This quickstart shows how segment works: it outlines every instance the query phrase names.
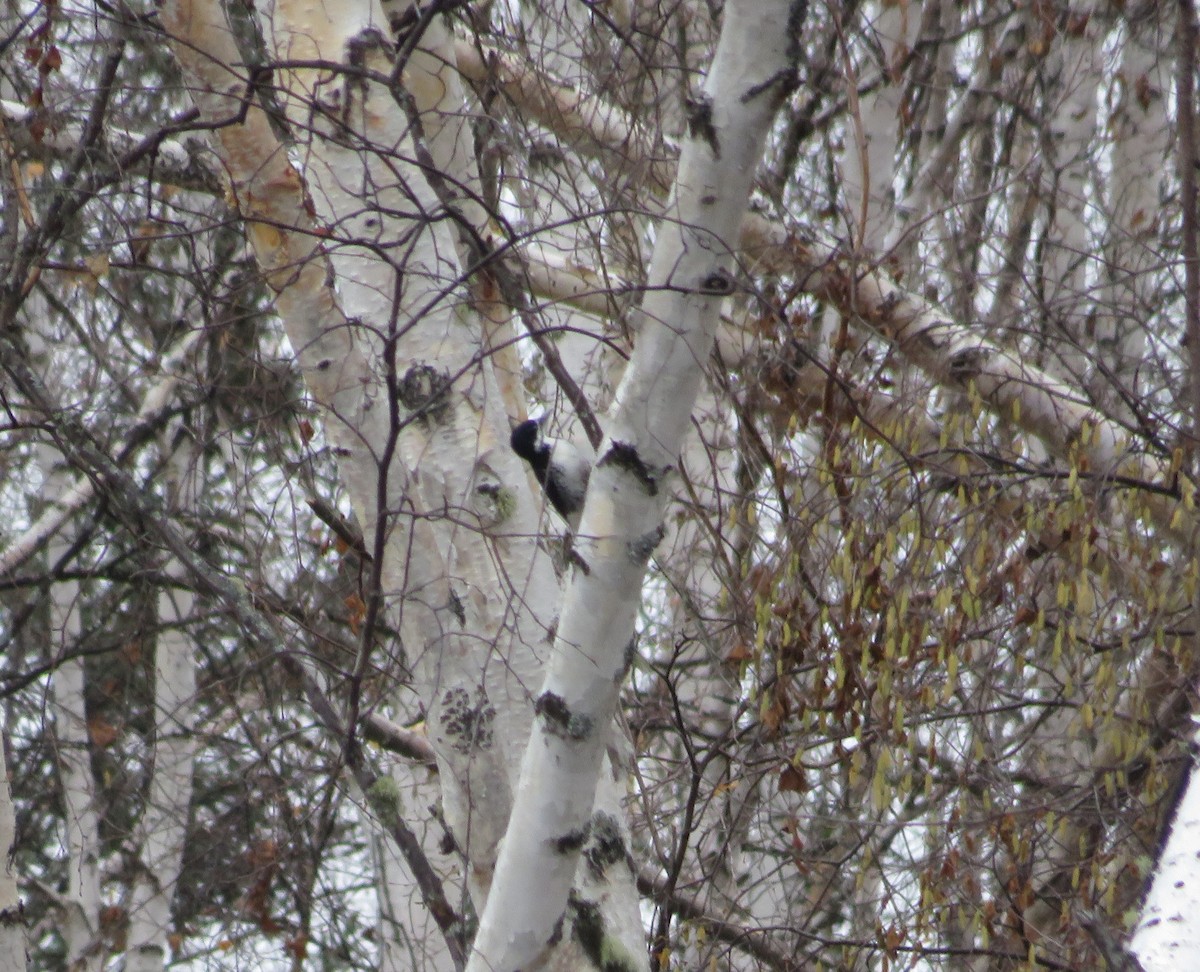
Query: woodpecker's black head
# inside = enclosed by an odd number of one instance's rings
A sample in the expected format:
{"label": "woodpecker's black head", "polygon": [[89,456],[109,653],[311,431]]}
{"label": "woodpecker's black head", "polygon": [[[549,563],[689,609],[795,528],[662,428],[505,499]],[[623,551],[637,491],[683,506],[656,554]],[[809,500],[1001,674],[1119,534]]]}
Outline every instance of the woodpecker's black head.
{"label": "woodpecker's black head", "polygon": [[540,422],[534,419],[530,419],[519,424],[512,431],[510,440],[513,451],[519,456],[527,461],[531,461],[537,453],[542,438]]}
{"label": "woodpecker's black head", "polygon": [[573,530],[577,528],[585,499],[594,455],[590,447],[582,447],[568,439],[556,439],[543,434],[544,416],[538,419],[525,421],[512,430],[511,447],[516,454],[529,463],[548,500]]}
{"label": "woodpecker's black head", "polygon": [[551,452],[550,445],[544,440],[541,419],[530,419],[519,424],[512,430],[510,442],[514,452],[531,465],[538,480],[544,483]]}

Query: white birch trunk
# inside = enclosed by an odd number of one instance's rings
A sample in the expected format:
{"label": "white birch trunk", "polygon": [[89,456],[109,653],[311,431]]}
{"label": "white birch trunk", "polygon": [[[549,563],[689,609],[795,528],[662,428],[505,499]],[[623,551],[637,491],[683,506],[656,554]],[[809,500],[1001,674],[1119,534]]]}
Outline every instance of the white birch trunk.
{"label": "white birch trunk", "polygon": [[[71,972],[100,972],[102,961],[99,919],[100,915],[99,822],[96,787],[90,763],[90,744],[84,704],[84,664],[81,657],[64,660],[51,677],[54,732],[64,804],[68,885],[63,901],[64,914],[61,929],[67,948],[67,969]],[[79,629],[77,611],[78,584],[64,581],[54,587],[52,606],[56,631],[61,631],[61,645],[70,651],[77,647]]]}
{"label": "white birch trunk", "polygon": [[[360,446],[342,461],[342,473],[369,538],[380,528],[388,536],[384,570],[385,593],[408,593],[402,606],[414,650],[414,668],[443,768],[447,812],[472,861],[480,905],[511,801],[510,791],[530,717],[525,685],[537,678],[539,648],[553,619],[555,582],[549,559],[538,551],[525,470],[508,447],[508,420],[483,348],[482,326],[466,309],[455,248],[447,224],[432,219],[441,204],[417,170],[403,161],[415,157],[406,119],[382,85],[361,86],[346,77],[328,85],[321,71],[299,70],[283,74],[288,94],[284,104],[298,132],[307,132],[304,174],[320,218],[341,240],[330,254],[342,308],[367,347]],[[386,74],[391,61],[376,26],[382,22],[381,10],[348,4],[316,13],[305,4],[279,4],[265,26],[280,58],[355,59]],[[422,553],[410,557],[404,537],[408,511],[436,517]],[[398,257],[401,273],[372,249],[394,240],[407,241]],[[501,565],[481,537],[480,529],[502,531],[505,556]],[[521,578],[523,612],[510,616],[509,575]],[[386,479],[386,502],[378,504],[381,459],[394,441],[394,459],[382,472]],[[432,604],[425,592],[433,582],[446,592]],[[388,215],[415,211],[426,218],[403,219]],[[346,144],[343,125],[348,121],[355,136]]]}
{"label": "white birch trunk", "polygon": [[15,831],[14,811],[9,783],[4,737],[0,735],[0,972],[25,972],[27,965],[25,923],[13,862]]}
{"label": "white birch trunk", "polygon": [[[466,226],[454,226],[460,266],[473,267],[483,247],[489,246],[496,236],[494,217],[485,207],[482,183],[473,148],[473,134],[467,120],[476,108],[467,99],[463,78],[456,65],[456,40],[442,16],[429,17],[415,48],[409,54],[402,76],[403,88],[410,96],[437,179],[434,189],[442,203],[459,214]],[[509,308],[497,299],[491,282],[485,273],[471,280],[469,286],[485,331],[485,345],[508,411],[524,419],[524,399],[521,364],[516,348]],[[394,28],[417,29],[411,25],[422,16],[420,5],[410,0],[384,0],[383,9]]]}
{"label": "white birch trunk", "polygon": [[[192,706],[195,692],[195,665],[190,637],[178,628],[163,632],[157,640],[155,664],[155,725],[151,775],[144,813],[139,824],[141,866],[130,900],[125,972],[160,972],[167,958],[171,907],[180,873],[192,790],[192,773],[196,742],[193,730]],[[192,596],[181,590],[160,593],[158,608],[159,622],[178,624],[190,617]]]}
{"label": "white birch trunk", "polygon": [[[166,627],[158,636],[155,651],[154,709],[154,735],[151,751],[151,772],[144,810],[137,827],[140,863],[130,896],[125,972],[161,972],[168,956],[168,935],[172,902],[181,870],[192,792],[193,767],[196,749],[193,706],[196,687],[196,668],[192,641],[184,626],[191,617],[194,598],[185,588],[162,589],[157,604],[158,622]],[[172,491],[178,493],[172,506],[193,509],[199,484],[196,465],[202,459],[190,449],[178,449],[169,458]],[[166,569],[170,576],[182,578],[183,566],[173,559]]]}
{"label": "white birch trunk", "polygon": [[[277,295],[276,302],[311,391],[326,410],[326,433],[370,548],[383,530],[383,592],[421,592],[405,602],[399,623],[430,704],[430,723],[436,728],[448,703],[462,716],[455,725],[469,738],[433,737],[443,759],[446,813],[480,865],[475,873],[485,881],[509,805],[508,777],[519,756],[498,757],[490,746],[512,738],[513,707],[527,705],[516,684],[536,669],[531,652],[486,670],[502,684],[481,697],[478,690],[485,660],[478,648],[498,643],[495,636],[457,643],[463,613],[499,600],[506,586],[494,576],[454,593],[448,583],[451,543],[426,520],[396,521],[391,514],[408,509],[421,494],[413,469],[419,466],[432,510],[478,510],[485,516],[509,512],[509,504],[488,498],[515,498],[509,520],[516,535],[531,539],[536,533],[523,473],[496,427],[506,427],[500,418],[486,429],[462,429],[467,441],[448,443],[424,436],[420,419],[409,424],[410,440],[403,450],[393,445],[382,335],[389,334],[394,286],[388,265],[368,251],[342,248],[337,263],[353,315],[344,314],[326,283],[330,268],[314,240],[329,233],[306,211],[301,183],[261,111],[251,106],[244,125],[222,128],[220,147],[248,223],[256,255]],[[243,84],[227,64],[238,64],[238,55],[219,6],[186,3],[166,5],[163,18],[177,38],[176,55],[194,77],[193,95],[208,118],[228,118],[239,110]],[[356,145],[331,163],[321,159],[328,146],[316,141],[307,172],[328,224],[354,239],[403,239],[404,228],[387,228],[350,188],[365,191],[370,179]],[[291,28],[280,9],[277,36],[288,39],[280,56],[344,56],[344,40],[362,25],[360,11],[326,11],[318,21]],[[426,332],[426,347],[413,351],[413,401],[434,391],[442,375],[453,375],[481,344],[478,333],[444,341]],[[416,259],[406,261],[406,272],[427,295],[456,273],[456,250],[443,229],[436,253],[426,239]],[[533,589],[528,603],[542,603],[548,625],[555,586],[548,561],[543,568],[513,568]],[[461,469],[455,487],[438,496],[443,462],[462,464],[463,455],[479,456],[481,467]],[[427,188],[416,200],[388,200],[398,212],[411,211],[411,202],[437,208]],[[533,560],[533,540],[512,539],[507,546]],[[421,296],[411,290],[401,298],[404,324]],[[480,755],[476,721],[487,712],[486,753]],[[459,313],[444,301],[430,329]],[[299,128],[308,130],[308,102],[298,96]],[[477,399],[498,410],[499,397],[479,389]],[[315,72],[290,80],[300,96]],[[498,487],[493,467],[503,469],[513,486]],[[530,648],[544,639],[534,629],[522,637]],[[380,464],[391,452],[398,456],[384,468],[382,494]],[[517,738],[529,716],[517,714]],[[450,361],[437,361],[444,347],[453,351]],[[384,117],[394,119],[399,109],[393,102]],[[395,180],[384,175],[378,183],[395,188]],[[342,221],[342,213],[357,213],[357,219]],[[423,377],[435,384],[422,392]],[[396,130],[408,126],[401,114]]]}
{"label": "white birch trunk", "polygon": [[[454,39],[441,16],[434,16],[426,25],[405,66],[402,80],[420,120],[426,148],[442,182],[436,193],[443,204],[460,212],[468,227],[458,227],[455,235],[460,266],[471,266],[475,249],[472,233],[482,241],[492,237],[490,218],[483,204],[481,184],[474,155],[463,83],[455,66]],[[380,972],[452,972],[456,964],[405,858],[373,819],[371,851],[376,871]],[[440,781],[425,768],[399,759],[389,770],[406,821],[415,833],[430,864],[435,867],[441,854],[439,829],[429,814],[441,795]],[[506,308],[479,299],[478,284],[471,285],[487,331],[485,342],[508,409],[523,401],[520,362],[516,352]],[[384,1],[383,8],[392,25],[407,24],[409,30],[421,7],[407,0]],[[463,877],[452,868],[437,868],[452,906],[463,909]]]}
{"label": "white birch trunk", "polygon": [[[408,865],[393,843],[372,820],[366,824],[372,828],[371,849],[376,868],[376,884],[379,913],[379,972],[454,972],[455,963],[431,913],[422,900],[420,890]],[[390,770],[401,812],[418,837],[430,863],[439,870],[449,902],[456,907],[462,907],[463,879],[450,873],[450,868],[438,868],[440,833],[427,808],[437,803],[440,788],[426,767],[400,761]]]}
{"label": "white birch trunk", "polygon": [[1140,961],[1145,972],[1171,972],[1200,966],[1200,876],[1196,864],[1200,856],[1200,781],[1197,776],[1194,754],[1185,789],[1177,807],[1137,927],[1132,936],[1131,949]]}
{"label": "white birch trunk", "polygon": [[1062,343],[1061,366],[1076,383],[1083,384],[1091,367],[1090,340],[1085,334],[1089,264],[1093,248],[1087,223],[1087,209],[1094,204],[1089,201],[1091,152],[1096,126],[1096,93],[1100,75],[1098,59],[1099,29],[1093,0],[1071,4],[1066,13],[1066,28],[1046,59],[1052,103],[1048,125],[1048,152],[1043,191],[1048,208],[1043,267],[1045,281],[1044,308],[1047,321],[1067,335],[1068,340]]}
{"label": "white birch trunk", "polygon": [[538,714],[527,750],[516,801],[468,970],[506,972],[538,963],[558,937],[575,937],[592,963],[621,969],[641,967],[645,959],[631,954],[612,955],[612,933],[597,921],[595,902],[567,899],[580,849],[588,837],[598,773],[618,691],[630,661],[634,620],[647,561],[660,538],[668,475],[676,462],[725,296],[736,288],[729,267],[759,155],[780,98],[789,87],[799,28],[799,10],[784,2],[727,5],[721,41],[681,159],[675,199],[659,229],[635,355],[618,390],[608,435],[592,476],[550,668],[536,703]]}
{"label": "white birch trunk", "polygon": [[1108,273],[1102,283],[1096,323],[1096,349],[1106,369],[1096,374],[1091,385],[1094,397],[1116,418],[1134,421],[1127,403],[1144,394],[1139,378],[1146,350],[1146,330],[1156,310],[1153,270],[1159,259],[1158,237],[1161,226],[1160,197],[1169,144],[1165,91],[1169,91],[1174,45],[1169,40],[1170,12],[1160,4],[1148,2],[1126,7],[1126,32],[1119,73],[1119,96],[1110,125],[1113,135],[1112,177],[1107,188],[1108,239],[1105,250]]}
{"label": "white birch trunk", "polygon": [[[947,387],[961,389],[975,364],[988,368],[993,356],[999,373],[980,385],[985,405],[1032,436],[1057,458],[1066,458],[1072,442],[1078,442],[1091,470],[1106,469],[1168,486],[1174,474],[1169,462],[1147,458],[1139,460],[1123,455],[1124,431],[1084,403],[1076,393],[1045,372],[969,332],[933,304],[900,287],[876,271],[864,273],[848,264],[841,247],[808,230],[790,239],[787,230],[753,215],[743,227],[743,244],[769,248],[761,254],[778,273],[795,274],[807,290],[848,310],[864,305],[868,323],[890,339],[900,341],[900,350],[915,364]],[[538,79],[510,64],[516,81],[506,75],[506,92],[545,124],[573,125],[595,144],[625,144],[630,151],[646,155],[647,145],[637,137],[636,126],[601,99],[584,97],[571,90],[558,92],[564,109],[538,101]],[[943,140],[948,154],[952,135],[969,132],[972,120],[985,116],[996,73],[1024,49],[1025,24],[1018,18],[1009,24],[988,61],[988,71],[974,98],[968,97],[954,112]],[[1011,243],[988,324],[1002,323],[1013,311],[1010,268],[1019,268],[1028,237],[1029,203],[1037,198],[1029,191],[1029,180],[1018,180],[1013,188]],[[926,208],[921,201],[931,183],[932,169],[949,159],[940,146],[914,182],[915,195],[897,208],[901,222],[907,225]],[[1148,514],[1183,540],[1188,526],[1176,519],[1178,500],[1148,496]],[[538,267],[534,278],[556,294],[586,289],[588,279],[560,281],[552,267]],[[460,68],[473,77],[484,78],[484,64],[458,45]],[[1015,168],[1027,167],[1028,146],[1019,142]],[[904,231],[897,228],[884,245],[904,245]],[[1130,217],[1140,223],[1146,214],[1136,207]],[[1157,101],[1153,78],[1149,78],[1149,98]],[[1180,490],[1190,494],[1191,484],[1184,482]],[[1081,431],[1097,425],[1096,435]]]}
{"label": "white birch trunk", "polygon": [[[49,679],[50,732],[62,798],[62,828],[67,890],[57,895],[58,930],[65,947],[67,972],[100,972],[104,957],[100,932],[101,891],[98,792],[91,764],[91,742],[85,704],[85,663],[80,653],[82,588],[76,579],[61,579],[49,586],[46,655],[58,663]],[[82,492],[63,466],[63,455],[50,444],[36,446],[36,461],[43,478],[41,493],[48,507],[35,525],[50,523],[61,507],[70,504]],[[39,298],[26,309],[35,325],[29,329],[30,363],[43,375],[54,375],[60,363],[54,351],[61,336],[55,330],[56,318]],[[69,553],[72,536],[61,531],[62,523],[48,534],[41,552],[51,569]],[[57,502],[63,496],[70,497],[67,504]]]}
{"label": "white birch trunk", "polygon": [[[892,212],[904,89],[900,72],[916,39],[921,17],[921,3],[917,0],[884,2],[870,23],[870,29],[882,52],[882,62],[875,67],[881,77],[879,83],[861,99],[858,112],[849,120],[850,130],[846,135],[846,159],[843,170],[850,235],[856,249],[879,252],[888,224],[887,215]],[[851,106],[858,99],[853,89],[860,79],[852,75],[848,80],[851,87]]]}

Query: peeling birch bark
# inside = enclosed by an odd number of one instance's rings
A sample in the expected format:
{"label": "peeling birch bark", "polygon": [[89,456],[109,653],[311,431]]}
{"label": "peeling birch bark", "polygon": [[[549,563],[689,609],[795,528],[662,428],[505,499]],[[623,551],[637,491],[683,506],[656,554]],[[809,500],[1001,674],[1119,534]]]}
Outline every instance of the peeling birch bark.
{"label": "peeling birch bark", "polygon": [[[436,218],[443,206],[415,167],[408,120],[382,85],[353,81],[353,72],[365,69],[386,77],[391,65],[378,8],[348,7],[316,14],[303,4],[282,4],[262,24],[280,59],[315,58],[346,64],[349,74],[328,79],[325,72],[302,68],[283,72],[287,116],[305,137],[303,174],[319,218],[331,234],[329,257],[343,309],[367,348],[360,413],[378,430],[363,435],[371,449],[343,470],[353,497],[355,479],[370,487],[355,499],[356,508],[371,504],[362,520],[366,537],[383,530],[385,594],[408,592],[400,606],[415,636],[413,663],[443,768],[447,812],[473,861],[474,893],[482,898],[510,803],[510,787],[530,716],[524,684],[535,677],[545,633],[552,622],[555,584],[549,558],[537,551],[535,521],[522,466],[508,447],[508,419],[483,347],[482,330],[469,312],[449,225]],[[412,557],[402,536],[411,514],[428,517],[431,547]],[[525,610],[511,617],[505,568],[528,586]],[[505,564],[502,568],[480,531],[502,533]],[[392,264],[376,251],[390,240],[404,241]],[[427,599],[431,583],[444,589],[443,599]],[[381,474],[388,492],[382,503],[376,499]]]}
{"label": "peeling birch bark", "polygon": [[[908,340],[900,343],[902,353],[946,387],[962,390],[966,359],[991,360],[994,351],[1010,362],[984,392],[984,403],[1046,445],[1049,452],[1061,460],[1069,458],[1066,429],[1096,428],[1099,439],[1083,446],[1092,472],[1118,464],[1122,474],[1171,491],[1175,473],[1170,459],[1124,457],[1118,445],[1125,437],[1123,431],[1099,412],[1090,408],[1076,391],[1039,369],[986,341],[972,351],[976,339],[963,331],[950,343],[956,323],[935,306],[885,279],[880,271],[851,266],[842,248],[813,231],[805,231],[798,246],[785,228],[752,213],[743,229],[743,245],[767,245],[776,251],[769,261],[775,272],[797,276],[807,291],[845,306],[862,297],[876,318],[885,301],[905,300],[893,312],[896,322],[867,321],[886,337],[897,339],[900,314],[908,314],[915,326],[904,328],[907,337],[938,322],[951,330],[931,331],[922,338],[927,353]],[[986,107],[986,91],[981,88],[974,97],[969,95],[952,117],[942,143],[948,147]],[[923,194],[928,192],[930,169],[942,156],[940,147],[914,182],[914,193],[898,206],[900,224],[908,223],[920,211]],[[1149,515],[1182,536],[1188,526],[1177,520],[1178,501],[1165,497],[1147,496]],[[1006,52],[1020,48],[1025,32],[1022,24],[1014,22],[1004,33],[988,71],[1003,65]],[[613,117],[614,108],[595,107],[577,120],[593,142],[600,143],[613,135],[601,127],[588,127],[588,118]],[[534,281],[543,282],[548,291],[572,293],[572,284],[535,265],[530,272]],[[526,109],[535,110],[534,80],[514,92]],[[466,58],[459,42],[460,68],[469,76],[485,77],[483,63],[464,68]],[[901,246],[908,237],[897,227],[884,244]],[[1027,396],[1029,405],[1016,414],[1012,402]],[[556,113],[546,112],[539,120],[553,127]],[[631,125],[619,128],[616,134],[625,139],[633,130]],[[832,286],[834,275],[842,277],[842,285]],[[1188,494],[1191,486],[1181,483],[1180,490]],[[957,351],[958,361],[946,356]],[[624,142],[635,147],[637,140]]]}
{"label": "peeling birch bark", "polygon": [[[478,662],[472,673],[454,671],[465,661],[458,653],[444,653],[436,646],[459,627],[460,602],[447,585],[447,543],[438,541],[428,520],[394,521],[417,486],[401,461],[390,462],[385,472],[385,495],[379,495],[381,457],[387,456],[390,431],[380,335],[386,331],[391,309],[378,292],[366,294],[375,315],[383,314],[381,330],[370,329],[343,313],[330,285],[334,271],[320,241],[328,234],[307,207],[300,178],[259,108],[249,105],[243,125],[226,125],[218,131],[219,146],[252,242],[312,394],[325,411],[326,433],[369,546],[376,542],[379,527],[385,553],[382,576],[384,594],[419,592],[397,615],[397,627],[411,635],[416,664],[435,683],[441,663],[451,685],[477,686],[481,669]],[[245,84],[229,66],[240,60],[219,5],[185,2],[164,5],[163,20],[176,39],[175,54],[192,76],[192,93],[203,115],[212,119],[231,119],[241,112]],[[448,815],[467,833],[468,787],[501,817],[489,825],[485,813],[473,818],[473,850],[482,856],[481,870],[486,874],[488,849],[497,840],[508,800],[506,775],[489,754],[482,767],[471,773],[472,745],[440,747]],[[467,714],[487,704],[464,689],[462,703]],[[347,211],[369,220],[356,200]],[[352,271],[371,262],[360,256],[354,262]],[[453,261],[453,246],[446,240],[445,254]],[[532,510],[526,536],[533,536]],[[478,346],[477,334],[465,346]]]}
{"label": "peeling birch bark", "polygon": [[[409,53],[401,79],[421,129],[412,135],[427,150],[432,167],[424,172],[440,202],[464,224],[453,227],[461,267],[474,267],[498,235],[493,215],[487,210],[473,146],[473,135],[468,123],[471,113],[461,75],[455,64],[455,38],[440,15],[409,0],[391,0],[382,5],[399,43],[411,44],[410,32],[421,31],[414,48]],[[499,298],[490,267],[485,266],[473,274],[469,284],[475,310],[484,329],[484,342],[509,414],[525,418],[521,364],[515,346],[510,311]]]}

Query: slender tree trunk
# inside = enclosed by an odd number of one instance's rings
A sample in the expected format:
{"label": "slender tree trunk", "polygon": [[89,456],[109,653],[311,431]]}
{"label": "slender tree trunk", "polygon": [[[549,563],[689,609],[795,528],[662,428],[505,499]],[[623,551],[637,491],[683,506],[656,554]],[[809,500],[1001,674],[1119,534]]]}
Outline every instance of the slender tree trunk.
{"label": "slender tree trunk", "polygon": [[[423,899],[421,885],[414,879],[410,866],[385,833],[371,820],[365,824],[372,828],[371,850],[376,870],[376,891],[379,910],[379,972],[451,972],[457,968],[452,955],[439,935],[435,921]],[[444,838],[436,821],[428,817],[427,808],[437,803],[440,791],[437,779],[431,777],[429,768],[401,760],[390,772],[400,809],[412,824],[431,864],[445,858],[444,849],[438,849]],[[443,884],[453,906],[460,908],[467,904],[458,854],[448,857],[450,866],[442,870]]]}
{"label": "slender tree trunk", "polygon": [[11,796],[5,751],[6,739],[0,734],[0,972],[25,972],[27,965],[25,922],[13,862],[15,831],[14,811]]}
{"label": "slender tree trunk", "polygon": [[[736,289],[731,260],[763,142],[781,98],[791,89],[803,5],[774,2],[727,5],[721,40],[681,158],[675,198],[659,231],[642,306],[637,349],[617,394],[606,439],[593,472],[573,558],[575,562],[546,679],[536,701],[537,712],[493,886],[468,969],[508,972],[537,962],[566,930],[560,925],[581,847],[604,821],[591,817],[599,767],[620,686],[631,662],[633,626],[647,561],[660,539],[669,475],[675,466],[725,297]],[[597,965],[614,932],[597,921],[597,902],[576,899],[568,904],[570,932]],[[633,967],[643,961],[624,954],[618,961]]]}
{"label": "slender tree trunk", "polygon": [[[161,972],[169,955],[168,937],[172,903],[180,876],[192,794],[193,767],[197,745],[193,711],[196,689],[196,665],[192,640],[186,624],[192,619],[193,596],[182,583],[174,590],[162,590],[157,605],[160,630],[155,644],[154,719],[150,779],[139,827],[141,867],[128,905],[130,919],[126,952],[126,972]],[[178,509],[198,508],[201,456],[197,450],[179,446],[167,459],[172,468],[169,484],[175,494],[170,505]],[[181,565],[172,559],[167,571],[169,575],[183,581],[185,575]]]}
{"label": "slender tree trunk", "polygon": [[[62,930],[67,946],[68,972],[97,972],[101,968],[100,911],[101,906],[99,864],[100,845],[96,785],[91,769],[89,736],[84,704],[85,677],[83,658],[75,657],[64,661],[55,673],[52,684],[55,738],[59,761],[67,838],[67,891],[63,901],[64,912]],[[68,582],[56,587],[55,612],[64,624],[64,643],[70,648],[76,644],[78,631],[76,603],[77,584]]]}

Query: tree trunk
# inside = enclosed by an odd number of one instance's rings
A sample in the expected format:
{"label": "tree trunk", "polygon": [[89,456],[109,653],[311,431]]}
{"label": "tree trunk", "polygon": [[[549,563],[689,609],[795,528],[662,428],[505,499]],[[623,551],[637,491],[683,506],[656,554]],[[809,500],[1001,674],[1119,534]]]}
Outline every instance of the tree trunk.
{"label": "tree trunk", "polygon": [[[726,6],[721,41],[681,159],[674,198],[660,231],[649,273],[649,292],[642,304],[637,349],[620,387],[594,471],[572,559],[574,564],[549,669],[536,703],[537,713],[493,886],[468,969],[506,972],[537,963],[565,931],[560,924],[581,848],[606,822],[592,816],[598,772],[619,689],[633,657],[633,624],[646,565],[660,538],[669,477],[675,465],[725,297],[736,289],[731,257],[761,149],[779,101],[790,89],[802,7],[782,2]],[[575,899],[567,908],[571,933],[595,964],[610,950],[615,930],[597,921],[597,902]],[[618,961],[621,967],[641,962],[625,952]]]}

